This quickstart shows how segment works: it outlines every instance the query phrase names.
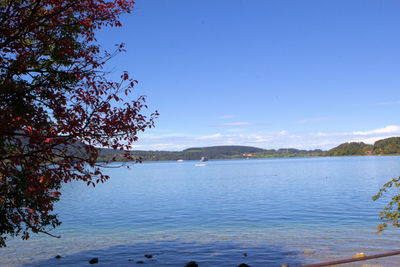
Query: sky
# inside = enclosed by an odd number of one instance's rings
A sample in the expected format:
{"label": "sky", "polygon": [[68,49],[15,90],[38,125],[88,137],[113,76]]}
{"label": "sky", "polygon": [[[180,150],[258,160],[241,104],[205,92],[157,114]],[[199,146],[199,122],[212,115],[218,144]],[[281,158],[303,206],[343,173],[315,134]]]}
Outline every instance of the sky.
{"label": "sky", "polygon": [[116,78],[126,69],[139,83],[131,98],[146,94],[149,111],[159,110],[160,116],[155,122],[155,127],[139,135],[139,140],[133,148],[140,150],[167,150],[176,151],[191,147],[222,145],[246,145],[269,149],[287,148],[310,149],[329,149],[344,142],[361,141],[368,143],[391,136],[400,136],[400,0],[306,0],[302,1],[276,0],[137,0],[133,12],[122,17],[122,27],[102,29],[97,36],[102,49],[110,49],[116,44],[125,43],[127,52],[117,56],[107,66]]}

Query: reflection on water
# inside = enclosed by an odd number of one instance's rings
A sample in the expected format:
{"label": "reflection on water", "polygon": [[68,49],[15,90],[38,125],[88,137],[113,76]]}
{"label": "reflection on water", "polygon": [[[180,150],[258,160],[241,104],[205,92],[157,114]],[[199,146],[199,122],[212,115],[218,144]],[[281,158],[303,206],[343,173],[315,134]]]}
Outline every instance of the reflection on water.
{"label": "reflection on water", "polygon": [[[195,260],[203,266],[236,266],[242,262],[255,266],[309,263],[347,258],[358,252],[364,252],[368,255],[395,250],[400,236],[400,230],[390,230],[378,235],[374,234],[378,220],[377,214],[386,201],[372,202],[371,197],[385,181],[400,174],[400,157],[349,157],[345,158],[314,158],[210,161],[200,168],[195,166],[196,161],[135,164],[132,168],[106,169],[111,177],[110,181],[90,189],[82,183],[69,184],[64,187],[62,199],[55,208],[64,224],[54,232],[63,236],[60,240],[41,235],[24,242],[17,239],[8,241],[9,248],[0,250],[0,265],[52,266],[57,265],[84,266],[91,257],[100,257],[99,265],[107,266],[112,265],[131,266],[138,260],[144,260],[146,264],[157,266],[183,266],[187,261]],[[374,261],[382,265],[393,266],[400,258],[393,257]],[[152,259],[143,259],[143,254],[154,254]],[[56,254],[64,255],[63,259],[53,259]]]}

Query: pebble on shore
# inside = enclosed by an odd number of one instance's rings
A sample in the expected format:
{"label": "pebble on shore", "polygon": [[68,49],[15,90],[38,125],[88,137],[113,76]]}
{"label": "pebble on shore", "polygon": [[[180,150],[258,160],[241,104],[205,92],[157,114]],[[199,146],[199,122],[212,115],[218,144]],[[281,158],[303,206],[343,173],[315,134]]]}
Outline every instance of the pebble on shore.
{"label": "pebble on shore", "polygon": [[93,258],[88,262],[91,264],[95,264],[99,262],[98,258]]}
{"label": "pebble on shore", "polygon": [[188,262],[185,267],[198,267],[198,264],[194,261],[190,261],[192,262]]}

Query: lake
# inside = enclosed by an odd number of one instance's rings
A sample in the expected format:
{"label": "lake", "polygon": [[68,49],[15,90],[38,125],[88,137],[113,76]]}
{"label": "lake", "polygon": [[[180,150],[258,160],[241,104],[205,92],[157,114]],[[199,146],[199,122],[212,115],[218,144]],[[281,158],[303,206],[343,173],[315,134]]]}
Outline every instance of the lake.
{"label": "lake", "polygon": [[[145,266],[183,266],[190,261],[195,261],[201,266],[236,266],[242,262],[254,266],[279,266],[284,263],[295,266],[347,258],[360,251],[370,255],[399,249],[400,229],[390,229],[380,234],[374,234],[379,221],[378,213],[388,198],[374,202],[370,199],[387,180],[400,175],[400,156],[368,157],[340,157],[236,160],[215,160],[206,162],[204,166],[195,166],[195,161],[175,162],[147,162],[140,164],[129,164],[130,168],[109,168],[104,171],[111,176],[110,180],[93,188],[79,182],[68,184],[63,187],[61,200],[55,207],[63,224],[51,233],[63,236],[57,239],[43,235],[34,236],[27,241],[9,239],[7,248],[0,249],[0,265],[22,266],[92,266],[87,262],[94,257],[100,258],[97,266],[141,266],[136,261],[143,261]],[[373,264],[391,266],[400,261],[400,255],[352,265]],[[144,254],[152,254],[152,259],[145,258]],[[62,259],[54,259],[59,254]]]}

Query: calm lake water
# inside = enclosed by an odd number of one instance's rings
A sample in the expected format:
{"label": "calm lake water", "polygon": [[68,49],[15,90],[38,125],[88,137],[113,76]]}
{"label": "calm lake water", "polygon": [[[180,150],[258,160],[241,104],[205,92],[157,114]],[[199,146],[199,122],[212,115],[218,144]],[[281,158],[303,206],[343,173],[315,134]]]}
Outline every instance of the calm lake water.
{"label": "calm lake water", "polygon": [[[0,265],[33,266],[92,266],[87,262],[94,257],[100,258],[97,266],[140,266],[136,261],[143,261],[145,266],[183,266],[190,261],[196,261],[201,266],[236,266],[242,262],[254,266],[280,266],[283,262],[293,266],[347,258],[358,252],[364,252],[368,255],[400,249],[400,229],[392,229],[378,235],[374,234],[379,220],[377,215],[388,199],[374,202],[370,199],[387,180],[400,175],[400,156],[375,157],[300,158],[282,159],[220,160],[206,162],[206,166],[195,166],[195,161],[146,163],[131,165],[131,168],[110,168],[105,171],[112,177],[107,183],[98,185],[95,189],[78,182],[64,185],[62,199],[55,208],[64,224],[52,233],[62,235],[61,240],[42,235],[36,236],[27,241],[9,239],[7,248],[0,249]],[[399,267],[400,257],[396,256],[364,263]],[[146,259],[144,254],[151,254],[154,258]],[[62,255],[61,259],[54,259],[56,254]]]}

